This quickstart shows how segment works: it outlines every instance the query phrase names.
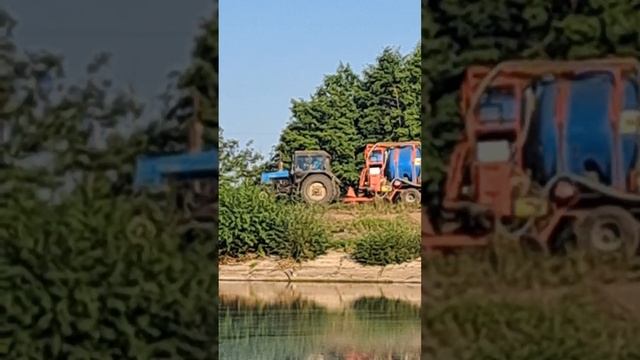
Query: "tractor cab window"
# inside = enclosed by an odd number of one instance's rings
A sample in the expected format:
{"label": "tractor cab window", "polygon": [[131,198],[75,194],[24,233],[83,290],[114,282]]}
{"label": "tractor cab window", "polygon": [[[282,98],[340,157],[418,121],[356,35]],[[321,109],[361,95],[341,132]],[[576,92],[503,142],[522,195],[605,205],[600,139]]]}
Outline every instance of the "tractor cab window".
{"label": "tractor cab window", "polygon": [[486,123],[495,122],[502,123],[515,121],[516,116],[515,111],[515,98],[512,89],[498,88],[490,88],[481,96],[479,106],[479,113],[478,118],[481,123]]}
{"label": "tractor cab window", "polygon": [[296,169],[300,171],[306,171],[325,170],[325,157],[321,155],[298,155],[296,158]]}
{"label": "tractor cab window", "polygon": [[371,152],[369,156],[369,160],[372,165],[381,165],[384,161],[384,155],[382,150],[376,150]]}

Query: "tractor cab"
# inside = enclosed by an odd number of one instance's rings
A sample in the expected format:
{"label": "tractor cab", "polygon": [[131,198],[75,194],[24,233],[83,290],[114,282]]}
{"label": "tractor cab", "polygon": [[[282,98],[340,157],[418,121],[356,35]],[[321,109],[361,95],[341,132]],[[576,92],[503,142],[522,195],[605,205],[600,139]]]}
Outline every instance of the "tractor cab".
{"label": "tractor cab", "polygon": [[331,164],[330,166],[331,156],[327,152],[319,150],[312,150],[310,151],[295,151],[293,159],[294,173],[314,171],[322,171],[331,172]]}

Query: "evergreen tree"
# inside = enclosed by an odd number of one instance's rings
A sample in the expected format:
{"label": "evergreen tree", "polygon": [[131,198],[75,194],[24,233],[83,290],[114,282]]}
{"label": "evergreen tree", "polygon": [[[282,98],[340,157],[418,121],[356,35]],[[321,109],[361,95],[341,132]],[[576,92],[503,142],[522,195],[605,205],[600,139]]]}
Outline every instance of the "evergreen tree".
{"label": "evergreen tree", "polygon": [[362,117],[358,124],[359,132],[366,143],[373,143],[381,141],[399,141],[416,140],[420,133],[419,108],[419,86],[420,82],[419,61],[419,50],[406,57],[387,47],[378,58],[376,64],[365,70],[363,78],[363,96],[361,102]]}
{"label": "evergreen tree", "polygon": [[325,77],[323,83],[309,101],[299,100],[293,101],[292,110],[294,120],[284,129],[278,150],[283,156],[283,161],[290,161],[289,157],[295,150],[325,150],[333,156],[333,170],[337,176],[350,180],[357,178],[357,170],[354,166],[356,150],[361,143],[355,128],[358,112],[357,103],[360,90],[358,77],[349,66],[340,65],[336,73]]}
{"label": "evergreen tree", "polygon": [[333,171],[343,182],[352,184],[357,181],[363,162],[362,153],[366,144],[385,141],[395,141],[418,140],[420,132],[419,108],[420,68],[420,53],[418,48],[407,56],[402,56],[398,51],[388,48],[382,52],[375,64],[369,66],[360,77],[347,65],[341,64],[335,73],[325,77],[324,81],[308,100],[299,99],[292,102],[292,119],[283,131],[276,149],[279,155],[286,164],[295,150],[324,150],[331,154]]}

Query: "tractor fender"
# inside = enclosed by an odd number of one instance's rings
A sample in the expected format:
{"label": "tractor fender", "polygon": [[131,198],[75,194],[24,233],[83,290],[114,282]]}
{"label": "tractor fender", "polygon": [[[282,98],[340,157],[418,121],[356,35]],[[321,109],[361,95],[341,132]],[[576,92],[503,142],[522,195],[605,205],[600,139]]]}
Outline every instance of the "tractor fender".
{"label": "tractor fender", "polygon": [[314,175],[323,175],[327,177],[335,185],[339,186],[341,183],[337,177],[332,173],[325,171],[309,171],[302,176],[296,179],[296,182],[299,188],[301,185],[309,176]]}

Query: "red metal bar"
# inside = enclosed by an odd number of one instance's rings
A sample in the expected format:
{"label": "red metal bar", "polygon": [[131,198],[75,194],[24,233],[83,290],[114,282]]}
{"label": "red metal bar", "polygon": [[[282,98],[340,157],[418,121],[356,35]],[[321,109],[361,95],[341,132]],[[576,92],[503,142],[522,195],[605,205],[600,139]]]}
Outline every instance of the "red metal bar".
{"label": "red metal bar", "polygon": [[439,248],[464,247],[480,247],[489,245],[489,240],[487,236],[479,237],[475,237],[468,235],[436,235],[434,236],[423,236],[422,241],[424,246],[430,249]]}
{"label": "red metal bar", "polygon": [[558,83],[556,99],[555,100],[555,122],[558,133],[557,141],[558,157],[558,167],[560,171],[564,170],[566,165],[565,162],[564,137],[566,120],[568,113],[570,91],[568,82],[564,79],[560,79]]}
{"label": "red metal bar", "polygon": [[355,197],[353,198],[345,198],[343,199],[343,203],[361,203],[370,202],[374,200],[373,198],[369,197]]}
{"label": "red metal bar", "polygon": [[450,158],[450,161],[445,188],[445,199],[452,201],[458,200],[460,193],[463,175],[463,169],[466,164],[466,157],[470,149],[470,144],[465,141],[457,144]]}
{"label": "red metal bar", "polygon": [[613,131],[613,146],[614,150],[612,153],[613,180],[615,189],[624,190],[625,180],[623,177],[623,171],[621,162],[622,150],[622,145],[619,136],[619,125],[623,104],[622,100],[624,97],[624,85],[622,79],[622,75],[620,70],[613,71],[613,88],[611,101],[611,105],[609,108],[610,120]]}

